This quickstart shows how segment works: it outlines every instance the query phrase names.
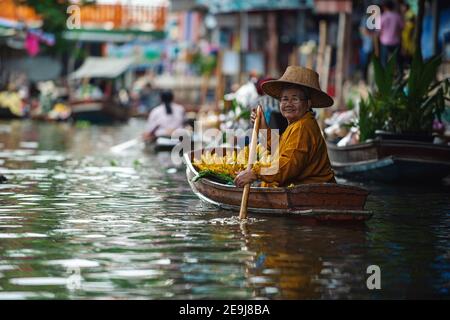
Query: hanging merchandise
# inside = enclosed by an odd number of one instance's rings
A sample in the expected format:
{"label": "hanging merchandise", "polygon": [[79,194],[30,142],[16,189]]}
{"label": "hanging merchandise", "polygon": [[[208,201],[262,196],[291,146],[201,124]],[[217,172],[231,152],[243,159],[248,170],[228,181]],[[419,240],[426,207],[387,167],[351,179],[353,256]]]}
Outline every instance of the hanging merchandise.
{"label": "hanging merchandise", "polygon": [[28,31],[26,36],[25,43],[25,47],[29,55],[29,56],[33,57],[37,55],[38,54],[40,50],[39,45],[39,38],[36,34],[29,32]]}

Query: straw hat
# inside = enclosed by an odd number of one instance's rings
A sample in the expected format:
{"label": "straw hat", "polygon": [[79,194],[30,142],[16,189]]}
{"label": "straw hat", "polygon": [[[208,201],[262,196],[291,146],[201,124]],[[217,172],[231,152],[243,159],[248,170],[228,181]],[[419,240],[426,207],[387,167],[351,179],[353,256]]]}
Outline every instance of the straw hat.
{"label": "straw hat", "polygon": [[312,103],[312,107],[317,108],[331,107],[334,102],[331,97],[320,89],[318,73],[310,69],[298,66],[288,66],[284,74],[280,79],[268,81],[263,83],[262,86],[263,91],[268,95],[280,100],[283,88],[287,85],[297,85],[308,89]]}

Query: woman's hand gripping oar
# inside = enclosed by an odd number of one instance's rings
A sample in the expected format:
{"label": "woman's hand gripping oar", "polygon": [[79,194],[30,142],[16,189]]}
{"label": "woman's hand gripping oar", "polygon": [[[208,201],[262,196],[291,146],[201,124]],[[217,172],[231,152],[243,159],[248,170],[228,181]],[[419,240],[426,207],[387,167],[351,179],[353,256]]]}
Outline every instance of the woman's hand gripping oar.
{"label": "woman's hand gripping oar", "polygon": [[[256,149],[258,141],[258,135],[262,114],[262,108],[258,104],[257,110],[257,114],[254,125],[251,138],[249,150],[249,157],[247,166],[247,170],[251,170],[252,166],[255,161],[256,157]],[[242,198],[240,211],[239,216],[240,219],[247,219],[247,212],[248,200],[250,189],[250,182],[244,186]]]}

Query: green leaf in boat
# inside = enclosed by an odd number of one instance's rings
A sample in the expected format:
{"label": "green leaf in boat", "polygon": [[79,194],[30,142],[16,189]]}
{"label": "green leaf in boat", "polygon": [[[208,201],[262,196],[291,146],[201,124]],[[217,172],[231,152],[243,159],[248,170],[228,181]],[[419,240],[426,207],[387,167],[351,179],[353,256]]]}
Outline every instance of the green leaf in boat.
{"label": "green leaf in boat", "polygon": [[234,183],[234,178],[231,176],[226,174],[218,173],[215,172],[210,170],[202,170],[191,180],[194,182],[198,181],[200,179],[205,178],[221,183],[229,185],[233,185]]}

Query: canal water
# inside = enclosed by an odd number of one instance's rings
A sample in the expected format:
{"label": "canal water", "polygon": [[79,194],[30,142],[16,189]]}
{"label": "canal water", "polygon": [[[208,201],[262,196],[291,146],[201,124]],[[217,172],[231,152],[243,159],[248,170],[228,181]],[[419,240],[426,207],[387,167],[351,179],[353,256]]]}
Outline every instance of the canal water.
{"label": "canal water", "polygon": [[[339,299],[448,298],[450,294],[450,220],[449,187],[420,185],[392,186],[369,183],[363,185],[371,191],[366,208],[375,212],[373,218],[365,224],[316,224],[289,217],[251,217],[247,223],[241,223],[227,211],[222,211],[203,203],[192,193],[186,180],[184,168],[173,165],[167,153],[151,154],[136,146],[118,155],[108,151],[110,147],[138,136],[144,126],[144,121],[133,120],[122,126],[97,126],[41,123],[28,121],[0,122],[0,171],[9,181],[0,185],[0,299]],[[381,290],[367,288],[367,268],[373,265],[380,267]]]}

